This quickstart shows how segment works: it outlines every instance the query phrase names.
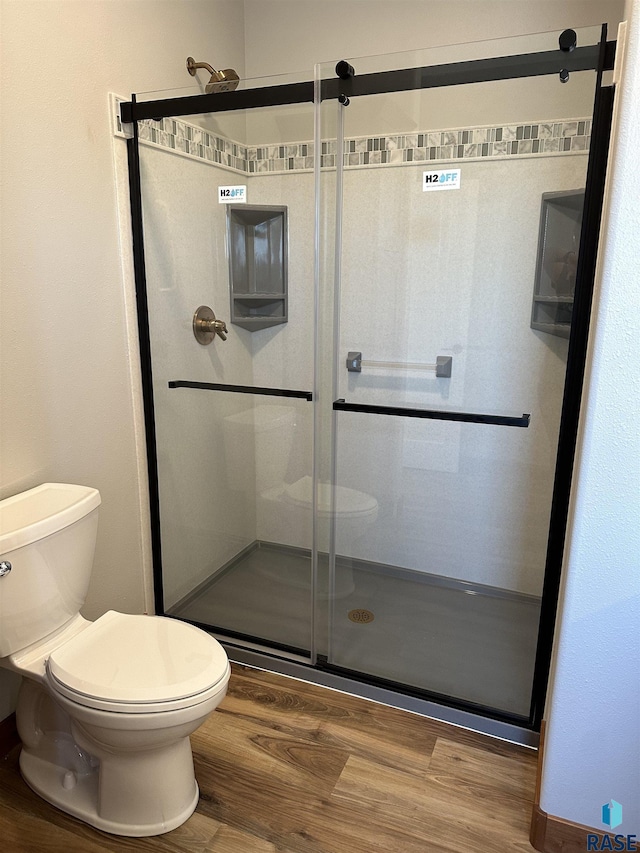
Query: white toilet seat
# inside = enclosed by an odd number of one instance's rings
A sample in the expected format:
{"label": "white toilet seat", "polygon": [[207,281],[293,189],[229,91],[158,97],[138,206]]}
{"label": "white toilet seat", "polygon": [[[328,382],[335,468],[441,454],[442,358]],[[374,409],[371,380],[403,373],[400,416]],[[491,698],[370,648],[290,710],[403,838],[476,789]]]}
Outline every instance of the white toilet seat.
{"label": "white toilet seat", "polygon": [[222,646],[206,633],[186,623],[167,618],[123,614],[110,611],[51,653],[46,664],[46,677],[51,690],[82,706],[116,713],[141,714],[179,710],[206,702],[226,687],[229,675],[229,663]]}

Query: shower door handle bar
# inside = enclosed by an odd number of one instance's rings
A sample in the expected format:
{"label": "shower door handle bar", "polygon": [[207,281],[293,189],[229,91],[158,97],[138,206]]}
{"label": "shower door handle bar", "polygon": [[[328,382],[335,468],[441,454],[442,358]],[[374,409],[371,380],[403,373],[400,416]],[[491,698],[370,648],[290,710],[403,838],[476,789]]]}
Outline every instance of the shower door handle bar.
{"label": "shower door handle bar", "polygon": [[168,381],[168,387],[172,389],[177,388],[187,388],[235,393],[242,393],[256,395],[284,397],[304,399],[308,401],[313,401],[313,395],[311,391],[305,391],[290,389],[283,389],[253,386],[215,383],[181,380]]}
{"label": "shower door handle bar", "polygon": [[418,418],[506,426],[528,428],[530,423],[530,414],[524,414],[520,417],[474,413],[423,409],[353,403],[349,403],[342,399],[338,399],[333,404],[333,409],[337,411],[356,412],[412,418]]}

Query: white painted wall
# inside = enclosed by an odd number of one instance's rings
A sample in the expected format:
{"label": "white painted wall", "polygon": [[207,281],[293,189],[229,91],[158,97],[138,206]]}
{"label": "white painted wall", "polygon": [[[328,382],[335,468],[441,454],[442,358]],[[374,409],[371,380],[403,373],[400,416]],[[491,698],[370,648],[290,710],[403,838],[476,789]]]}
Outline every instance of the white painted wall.
{"label": "white painted wall", "polygon": [[365,0],[245,0],[246,70],[248,76],[270,75],[308,68],[312,62],[334,62],[339,59],[418,50],[435,46],[504,38],[521,34],[536,33],[612,23],[614,33],[624,8],[624,0],[507,0]]}
{"label": "white painted wall", "polygon": [[[153,605],[150,593],[145,452],[139,412],[139,378],[134,316],[125,317],[129,297],[123,287],[107,94],[189,85],[184,61],[190,55],[244,72],[243,5],[232,0],[135,0],[83,0],[2,0],[2,261],[0,390],[2,410],[0,448],[0,498],[48,481],[80,482],[99,488],[102,498],[98,544],[85,615],[91,619],[110,608],[139,613]],[[0,672],[0,719],[10,712],[14,702],[15,680]]]}
{"label": "white painted wall", "polygon": [[[622,0],[597,2],[541,0],[456,0],[452,3],[442,0],[345,0],[272,0],[246,0],[245,12],[247,74],[276,74],[288,69],[297,69],[299,79],[307,79],[313,63],[322,63],[321,77],[333,78],[336,60],[343,58],[353,61],[357,74],[402,67],[414,67],[494,56],[557,49],[557,34],[567,27],[578,29],[578,44],[597,43],[602,22],[611,22],[614,34],[624,6]],[[473,85],[469,88],[448,87],[362,99],[356,117],[350,116],[350,133],[356,136],[379,133],[381,114],[389,133],[548,119],[577,117],[574,104],[586,96],[593,103],[594,72],[573,73],[567,86],[558,87],[556,78],[535,78]],[[270,129],[260,116],[252,113],[246,124],[251,141],[277,141],[282,130],[274,125]],[[295,115],[286,120],[289,138],[302,138],[294,130]]]}
{"label": "white painted wall", "polygon": [[640,408],[640,275],[638,266],[640,222],[640,175],[637,167],[640,142],[640,1],[630,2],[626,66],[617,96],[617,115],[607,193],[608,211],[604,226],[578,456],[573,492],[551,687],[546,713],[548,722],[542,779],[541,808],[550,814],[606,831],[600,822],[601,806],[612,798],[622,804],[624,821],[614,832],[640,834],[640,631],[640,433],[636,419]]}

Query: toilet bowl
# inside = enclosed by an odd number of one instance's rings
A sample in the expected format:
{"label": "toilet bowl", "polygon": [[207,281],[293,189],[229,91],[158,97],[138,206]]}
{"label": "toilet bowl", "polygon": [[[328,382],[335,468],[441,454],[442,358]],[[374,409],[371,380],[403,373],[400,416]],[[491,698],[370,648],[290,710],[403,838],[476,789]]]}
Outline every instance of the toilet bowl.
{"label": "toilet bowl", "polygon": [[[344,557],[357,558],[359,541],[376,521],[378,514],[378,502],[374,496],[345,486],[318,481],[316,492],[316,515],[321,550],[328,550],[330,522],[335,521],[335,542],[336,554]],[[269,490],[260,495],[264,517],[270,512],[274,518],[282,517],[293,534],[311,527],[313,516],[313,480],[308,474],[291,483]]]}
{"label": "toilet bowl", "polygon": [[[327,553],[329,548],[331,520],[335,520],[334,526],[336,565],[331,590],[328,576],[319,576],[316,594],[318,598],[345,597],[354,591],[354,583],[351,562],[358,557],[359,543],[371,528],[378,516],[378,502],[372,495],[347,487],[319,481],[316,492],[316,514],[320,553]],[[310,542],[313,519],[313,479],[306,474],[294,482],[270,489],[262,493],[258,499],[258,513],[268,541],[284,541],[295,547],[304,547],[306,542]],[[304,586],[308,582],[306,577],[300,577],[298,585],[293,578],[287,576],[287,584]],[[274,571],[268,563],[264,569],[265,574]]]}
{"label": "toilet bowl", "polygon": [[178,827],[192,814],[199,798],[189,737],[224,699],[231,671],[226,654],[218,641],[193,626],[169,618],[108,612],[92,623],[78,614],[85,598],[92,563],[100,496],[96,490],[80,486],[48,484],[0,502],[0,644],[0,665],[24,676],[15,713],[21,743],[20,770],[32,790],[57,807],[106,832],[129,836],[156,835]]}
{"label": "toilet bowl", "polygon": [[[378,502],[372,495],[347,487],[319,481],[317,488],[316,513],[320,519],[330,519],[333,512],[338,527],[337,537],[343,540],[345,546],[337,548],[341,551],[350,552],[350,544],[355,540],[376,520],[378,513]],[[312,510],[313,482],[310,476],[306,475],[293,483],[282,487],[281,500],[292,509],[299,508],[305,513]]]}

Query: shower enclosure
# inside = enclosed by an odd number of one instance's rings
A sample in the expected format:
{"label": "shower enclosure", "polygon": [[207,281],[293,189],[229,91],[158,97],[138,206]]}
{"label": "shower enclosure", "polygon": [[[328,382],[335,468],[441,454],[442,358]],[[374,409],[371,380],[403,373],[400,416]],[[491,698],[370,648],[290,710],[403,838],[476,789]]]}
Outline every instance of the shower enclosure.
{"label": "shower enclosure", "polygon": [[224,641],[231,658],[280,670],[513,737],[539,728],[548,671],[578,416],[613,94],[602,75],[612,67],[615,46],[602,29],[550,34],[330,63],[296,79],[243,81],[235,92],[132,99],[121,111],[134,130],[129,146],[136,275],[149,460],[157,612],[202,626]]}

